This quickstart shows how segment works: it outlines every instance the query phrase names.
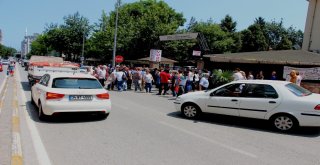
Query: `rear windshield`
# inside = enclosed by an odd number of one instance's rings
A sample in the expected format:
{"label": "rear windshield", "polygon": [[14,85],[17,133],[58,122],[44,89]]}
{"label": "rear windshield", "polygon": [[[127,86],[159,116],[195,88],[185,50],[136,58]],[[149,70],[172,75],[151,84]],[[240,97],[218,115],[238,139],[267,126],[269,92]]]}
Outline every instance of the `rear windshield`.
{"label": "rear windshield", "polygon": [[56,78],[53,80],[52,87],[53,88],[64,88],[81,89],[101,89],[102,87],[100,83],[96,79],[84,78]]}
{"label": "rear windshield", "polygon": [[312,94],[312,92],[310,92],[310,91],[295,84],[291,83],[287,84],[286,86],[289,90],[290,91],[297,96],[306,96]]}

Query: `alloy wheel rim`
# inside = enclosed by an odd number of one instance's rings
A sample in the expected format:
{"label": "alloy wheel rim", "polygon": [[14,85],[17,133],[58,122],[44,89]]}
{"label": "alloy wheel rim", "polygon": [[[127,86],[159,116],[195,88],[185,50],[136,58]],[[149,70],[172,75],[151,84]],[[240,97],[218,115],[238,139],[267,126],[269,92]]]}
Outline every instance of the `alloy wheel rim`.
{"label": "alloy wheel rim", "polygon": [[286,116],[279,116],[281,117],[277,117],[274,122],[275,126],[279,129],[285,131],[291,129],[293,127],[293,123],[292,119]]}
{"label": "alloy wheel rim", "polygon": [[192,117],[196,116],[197,111],[195,107],[191,106],[186,106],[184,109],[184,114],[188,117]]}

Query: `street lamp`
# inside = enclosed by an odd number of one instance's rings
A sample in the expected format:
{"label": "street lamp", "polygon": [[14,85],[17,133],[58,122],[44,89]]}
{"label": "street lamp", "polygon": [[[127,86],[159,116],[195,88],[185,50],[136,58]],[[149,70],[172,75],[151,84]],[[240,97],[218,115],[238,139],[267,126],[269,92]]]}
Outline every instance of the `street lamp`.
{"label": "street lamp", "polygon": [[115,60],[116,52],[117,42],[117,38],[118,22],[118,14],[119,16],[118,12],[118,9],[120,5],[121,1],[122,0],[117,0],[115,7],[116,7],[116,16],[115,27],[114,42],[113,55],[112,66],[115,67]]}

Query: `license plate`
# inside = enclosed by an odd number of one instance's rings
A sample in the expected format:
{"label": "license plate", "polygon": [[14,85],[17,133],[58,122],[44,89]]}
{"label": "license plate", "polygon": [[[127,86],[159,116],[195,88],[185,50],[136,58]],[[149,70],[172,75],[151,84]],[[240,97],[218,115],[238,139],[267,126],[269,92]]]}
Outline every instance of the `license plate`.
{"label": "license plate", "polygon": [[70,101],[91,101],[93,98],[93,96],[91,95],[70,95],[69,98]]}

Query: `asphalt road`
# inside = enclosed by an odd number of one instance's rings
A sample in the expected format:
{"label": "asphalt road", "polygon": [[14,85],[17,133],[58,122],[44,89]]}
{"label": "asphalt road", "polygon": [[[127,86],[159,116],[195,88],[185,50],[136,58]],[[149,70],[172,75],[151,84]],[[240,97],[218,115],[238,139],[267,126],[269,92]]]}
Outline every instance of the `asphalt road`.
{"label": "asphalt road", "polygon": [[[215,164],[260,165],[278,164],[287,165],[315,165],[320,164],[320,129],[303,129],[291,134],[283,134],[273,131],[269,126],[267,122],[256,120],[207,114],[196,121],[182,118],[179,113],[174,109],[173,100],[170,96],[158,96],[154,94],[111,91],[112,111],[107,119],[102,120],[94,116],[78,115],[64,115],[56,117],[47,122],[39,122],[36,110],[30,104],[30,88],[27,82],[27,73],[20,68],[21,83],[23,92],[19,98],[21,106],[26,106],[27,111],[21,114],[23,119],[22,124],[22,140],[25,164],[39,164],[38,162],[49,160],[53,165],[86,165],[90,164],[99,165],[195,165],[211,165]],[[23,95],[27,96],[26,101],[22,100]],[[30,124],[35,126],[33,130]]]}

